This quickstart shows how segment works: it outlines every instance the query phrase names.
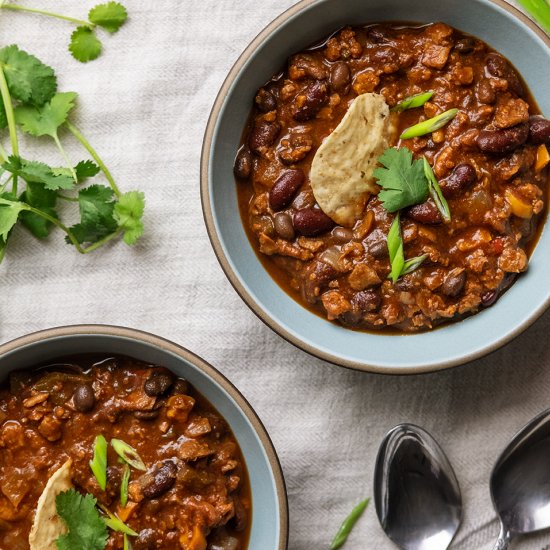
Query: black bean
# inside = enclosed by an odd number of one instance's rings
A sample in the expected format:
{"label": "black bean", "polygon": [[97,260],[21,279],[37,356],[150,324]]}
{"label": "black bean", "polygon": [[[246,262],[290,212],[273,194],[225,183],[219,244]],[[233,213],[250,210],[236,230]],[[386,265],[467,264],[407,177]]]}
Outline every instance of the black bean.
{"label": "black bean", "polygon": [[540,116],[531,116],[529,119],[529,142],[536,145],[545,144],[550,144],[550,121]]}
{"label": "black bean", "polygon": [[509,85],[509,89],[519,96],[524,96],[524,90],[518,74],[508,61],[501,55],[495,52],[488,54],[486,62],[487,71],[493,76],[507,80]]}
{"label": "black bean", "polygon": [[258,155],[261,155],[263,151],[274,143],[279,133],[281,128],[278,122],[270,122],[262,119],[257,121],[256,122],[249,136],[249,146],[251,151]]}
{"label": "black bean", "polygon": [[319,209],[303,209],[296,212],[293,218],[293,224],[296,231],[302,235],[310,237],[316,236],[331,230],[335,224],[332,219]]}
{"label": "black bean", "polygon": [[142,491],[144,496],[149,499],[154,499],[158,498],[172,488],[175,482],[177,473],[177,465],[171,460],[167,460],[162,463],[162,466],[156,468],[150,473],[144,475],[142,479],[146,478],[145,484],[142,487]]}
{"label": "black bean", "polygon": [[160,409],[155,409],[157,410],[143,410],[134,411],[133,415],[136,419],[145,421],[152,420],[156,419],[160,413]]}
{"label": "black bean", "polygon": [[283,209],[290,204],[301,186],[304,182],[305,178],[304,172],[300,169],[286,170],[276,181],[269,193],[269,202],[272,209],[276,211]]}
{"label": "black bean", "polygon": [[382,299],[380,289],[374,290],[366,290],[358,292],[352,297],[351,302],[352,306],[356,309],[362,312],[370,312],[378,310],[380,306]]}
{"label": "black bean", "polygon": [[147,395],[151,397],[156,397],[160,396],[164,394],[169,390],[173,383],[173,379],[171,375],[165,373],[157,372],[151,375],[145,383],[144,390]]}
{"label": "black bean", "polygon": [[441,288],[443,294],[449,297],[455,297],[462,293],[466,280],[466,272],[464,271],[456,272],[458,271],[452,270],[445,279]]}
{"label": "black bean", "polygon": [[481,295],[481,302],[483,306],[488,307],[495,303],[498,297],[498,294],[496,290],[488,290]]}
{"label": "black bean", "polygon": [[481,103],[489,105],[493,104],[496,100],[496,95],[495,91],[491,85],[490,79],[481,79],[476,86],[475,91],[478,100]]}
{"label": "black bean", "polygon": [[314,118],[321,109],[328,101],[328,89],[326,83],[321,81],[315,81],[315,82],[307,86],[302,95],[305,95],[305,99],[295,110],[293,116],[296,121],[303,122]]}
{"label": "black bean", "polygon": [[189,385],[187,381],[185,379],[181,378],[177,378],[172,389],[172,393],[175,394],[181,394],[185,395],[188,394],[189,390]]}
{"label": "black bean", "polygon": [[529,124],[526,122],[510,128],[495,130],[482,130],[476,140],[478,147],[482,152],[494,154],[505,154],[510,153],[525,143],[529,136]]}
{"label": "black bean", "polygon": [[441,181],[443,195],[447,198],[452,198],[461,194],[475,183],[477,179],[477,174],[475,168],[471,165],[467,163],[462,163],[454,167],[452,172],[448,177]]}
{"label": "black bean", "polygon": [[73,399],[74,405],[77,410],[81,412],[90,412],[94,408],[95,402],[95,397],[93,389],[90,384],[82,384],[77,386],[73,395]]}
{"label": "black bean", "polygon": [[141,530],[137,538],[133,543],[135,550],[152,550],[157,548],[157,533],[153,529],[147,528]]}
{"label": "black bean", "polygon": [[239,179],[245,180],[249,178],[252,171],[253,163],[252,156],[250,150],[246,147],[242,147],[239,151],[236,157],[234,165],[234,175]]}
{"label": "black bean", "polygon": [[307,275],[303,280],[302,293],[304,298],[307,302],[312,304],[316,302],[321,290],[327,286],[329,282],[338,277],[339,273],[335,268],[321,261],[314,261],[308,268]]}
{"label": "black bean", "polygon": [[375,229],[375,230],[371,232],[365,241],[367,248],[368,253],[375,257],[377,259],[381,259],[386,258],[389,254],[387,244],[387,238],[385,233],[379,229]]}
{"label": "black bean", "polygon": [[369,39],[373,42],[378,44],[386,42],[388,39],[383,29],[379,27],[372,27],[367,30],[367,35]]}
{"label": "black bean", "polygon": [[340,93],[344,95],[349,91],[349,88],[351,79],[351,75],[349,67],[345,62],[341,61],[336,63],[332,66],[329,80],[331,88],[334,92]]}
{"label": "black bean", "polygon": [[272,92],[269,91],[262,87],[258,92],[255,98],[255,103],[259,110],[264,113],[272,111],[277,109],[277,102]]}
{"label": "black bean", "polygon": [[284,212],[278,212],[274,217],[274,224],[275,230],[280,237],[286,240],[291,241],[295,238],[295,232],[292,221],[292,217],[288,213]]}
{"label": "black bean", "polygon": [[432,199],[428,199],[426,202],[411,207],[406,210],[406,216],[422,224],[435,225],[442,223],[442,217],[435,203]]}
{"label": "black bean", "polygon": [[475,40],[470,37],[464,37],[466,38],[459,39],[454,46],[454,50],[463,55],[469,54],[474,50],[475,44]]}
{"label": "black bean", "polygon": [[354,234],[352,230],[348,228],[338,226],[334,228],[331,234],[334,239],[335,240],[340,243],[346,243],[352,241],[354,237]]}
{"label": "black bean", "polygon": [[120,488],[122,480],[122,472],[121,467],[112,465],[107,467],[107,490],[110,495],[114,497],[118,495]]}

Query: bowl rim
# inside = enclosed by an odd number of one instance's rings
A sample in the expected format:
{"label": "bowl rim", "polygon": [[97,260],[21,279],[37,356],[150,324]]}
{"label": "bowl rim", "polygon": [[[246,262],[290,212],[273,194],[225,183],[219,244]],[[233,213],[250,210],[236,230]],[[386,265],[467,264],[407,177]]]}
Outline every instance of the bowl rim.
{"label": "bowl rim", "polygon": [[289,513],[287,489],[281,464],[272,441],[263,423],[249,402],[230,380],[216,368],[199,356],[182,346],[164,338],[145,331],[121,326],[97,324],[79,324],[73,325],[61,326],[34,332],[14,339],[0,345],[0,358],[6,355],[49,340],[77,336],[103,336],[138,341],[174,355],[178,356],[185,361],[192,364],[208,377],[212,379],[226,391],[244,414],[258,437],[267,457],[274,480],[280,517],[279,538],[278,550],[287,550],[289,534]]}
{"label": "bowl rim", "polygon": [[[478,350],[462,356],[426,366],[405,367],[395,366],[390,367],[349,360],[318,349],[282,326],[254,299],[241,282],[239,276],[233,268],[225,252],[217,233],[210,194],[210,175],[209,164],[213,149],[213,141],[219,116],[224,106],[226,97],[235,80],[258,48],[271,34],[287,21],[303,10],[325,0],[300,0],[269,23],[248,45],[232,66],[217,95],[209,116],[203,139],[200,164],[200,191],[203,216],[210,242],[219,263],[228,280],[243,301],[261,321],[289,343],[311,355],[337,366],[359,371],[390,375],[423,374],[447,369],[465,364],[494,352],[509,343],[534,323],[550,306],[550,298],[545,301],[520,324],[497,341]],[[504,9],[535,34],[550,48],[550,37],[540,27],[518,8],[504,0],[479,0],[488,4]]]}

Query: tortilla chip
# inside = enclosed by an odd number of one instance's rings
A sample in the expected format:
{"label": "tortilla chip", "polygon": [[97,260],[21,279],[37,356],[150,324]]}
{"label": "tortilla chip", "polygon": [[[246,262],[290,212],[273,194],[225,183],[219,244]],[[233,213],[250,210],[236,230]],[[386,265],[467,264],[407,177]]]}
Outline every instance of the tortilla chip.
{"label": "tortilla chip", "polygon": [[70,470],[72,463],[70,459],[52,475],[38,501],[37,507],[32,528],[29,537],[30,550],[57,550],[56,541],[59,537],[67,532],[67,528],[65,524],[57,514],[56,509],[56,499],[57,495],[73,487]]}
{"label": "tortilla chip", "polygon": [[338,224],[346,226],[353,226],[354,222],[359,218],[370,195],[378,193],[378,186],[374,183],[373,173],[379,157],[395,137],[396,128],[383,95],[367,93],[357,97],[336,129],[327,137],[319,148],[313,161],[310,173],[310,181],[314,195],[321,209]]}

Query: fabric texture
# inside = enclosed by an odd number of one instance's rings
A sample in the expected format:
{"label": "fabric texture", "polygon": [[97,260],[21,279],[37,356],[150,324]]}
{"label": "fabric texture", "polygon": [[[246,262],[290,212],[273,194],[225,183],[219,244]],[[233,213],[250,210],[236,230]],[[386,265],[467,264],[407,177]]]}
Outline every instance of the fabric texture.
{"label": "fabric texture", "polygon": [[[97,60],[84,66],[72,59],[66,50],[72,27],[69,23],[32,15],[0,10],[3,44],[16,43],[56,68],[61,90],[79,92],[77,123],[107,162],[122,190],[140,189],[146,192],[145,238],[133,249],[118,242],[84,257],[64,243],[58,230],[45,242],[39,242],[22,229],[16,229],[0,272],[2,303],[0,307],[0,342],[52,326],[80,323],[105,323],[134,327],[162,335],[198,353],[228,376],[249,400],[265,424],[278,451],[286,476],[290,509],[290,550],[326,549],[343,518],[360,499],[371,496],[374,461],[380,441],[390,428],[404,420],[423,426],[437,438],[456,469],[464,500],[464,521],[452,548],[458,550],[491,548],[499,530],[488,490],[489,473],[497,456],[518,429],[550,404],[550,348],[548,344],[550,314],[545,315],[511,344],[488,357],[462,367],[435,374],[405,377],[392,377],[348,371],[309,356],[277,336],[251,313],[227,282],[209,244],[202,217],[199,193],[199,159],[205,123],[217,92],[232,64],[255,35],[295,0],[165,0],[161,2],[126,0],[131,20],[115,36],[102,35],[105,53]],[[390,549],[394,546],[383,536],[372,504],[353,532],[345,549]],[[20,1],[80,18],[94,2],[76,3],[70,0]],[[516,548],[539,550],[550,545],[550,533],[520,541]],[[87,158],[69,135],[64,133],[72,159]],[[46,160],[58,159],[55,149],[45,139],[41,156]],[[22,152],[30,147],[24,139]]]}

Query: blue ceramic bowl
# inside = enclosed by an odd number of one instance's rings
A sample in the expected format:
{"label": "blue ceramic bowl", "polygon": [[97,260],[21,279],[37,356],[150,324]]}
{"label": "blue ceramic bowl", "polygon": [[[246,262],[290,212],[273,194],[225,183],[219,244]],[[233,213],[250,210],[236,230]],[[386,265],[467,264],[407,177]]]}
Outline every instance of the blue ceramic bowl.
{"label": "blue ceramic bowl", "polygon": [[234,386],[219,372],[207,363],[187,350],[168,341],[147,333],[125,328],[96,325],[83,325],[57,328],[32,334],[0,346],[0,371],[3,377],[13,370],[32,367],[37,364],[67,355],[85,353],[120,354],[167,367],[178,376],[186,379],[204,396],[210,401],[229,424],[241,447],[248,469],[252,491],[252,525],[249,546],[250,550],[286,550],[288,542],[288,510],[285,486],[282,472],[275,450],[263,425],[249,404]]}
{"label": "blue ceramic bowl", "polygon": [[531,258],[530,268],[495,305],[463,321],[429,332],[412,335],[392,335],[355,332],[327,321],[305,309],[285,293],[263,268],[247,238],[239,214],[235,182],[232,173],[234,159],[256,90],[284,65],[289,55],[306,47],[344,25],[386,21],[412,21],[422,23],[442,21],[483,40],[510,59],[525,79],[543,112],[550,114],[550,39],[518,10],[501,0],[425,0],[413,2],[409,0],[303,0],[270,24],[247,48],[230,72],[215,103],[205,135],[201,172],[201,189],[204,215],[212,245],[227,276],[241,297],[260,318],[284,338],[308,352],[331,362],[353,368],[384,373],[415,373],[442,369],[466,362],[495,350],[519,334],[544,312],[550,302],[550,281],[547,270],[547,259],[550,255],[550,234],[545,230]]}

